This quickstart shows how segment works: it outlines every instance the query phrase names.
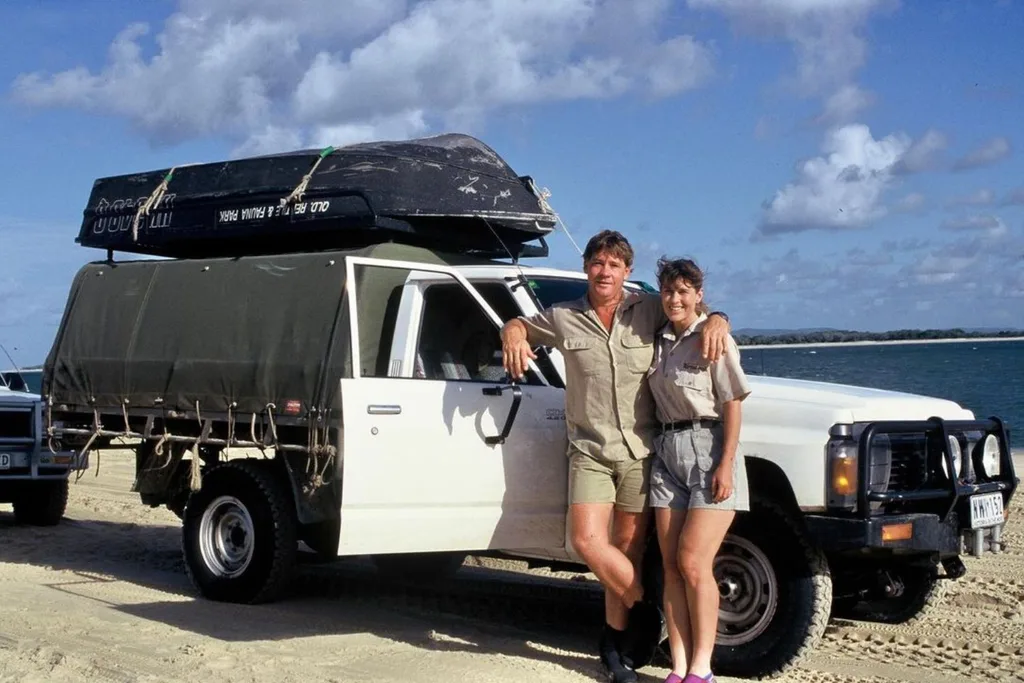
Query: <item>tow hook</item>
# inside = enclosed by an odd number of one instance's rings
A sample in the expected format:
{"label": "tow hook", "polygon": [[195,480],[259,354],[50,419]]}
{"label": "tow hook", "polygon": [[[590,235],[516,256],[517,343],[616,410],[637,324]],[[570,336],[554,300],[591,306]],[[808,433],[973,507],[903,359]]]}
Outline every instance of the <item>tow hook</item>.
{"label": "tow hook", "polygon": [[883,571],[878,574],[879,582],[879,587],[886,598],[899,598],[903,593],[905,588],[901,579],[897,576],[895,577],[887,571]]}
{"label": "tow hook", "polygon": [[965,575],[967,570],[966,566],[962,561],[959,556],[946,557],[941,560],[945,573],[944,575],[937,577],[941,579],[958,579]]}

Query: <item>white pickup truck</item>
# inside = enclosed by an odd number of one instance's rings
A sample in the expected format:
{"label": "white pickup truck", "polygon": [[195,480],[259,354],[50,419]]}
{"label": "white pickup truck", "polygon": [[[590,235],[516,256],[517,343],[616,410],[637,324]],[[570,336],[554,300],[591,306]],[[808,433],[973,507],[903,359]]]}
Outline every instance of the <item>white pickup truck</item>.
{"label": "white pickup truck", "polygon": [[[371,555],[384,567],[392,557],[425,571],[454,567],[466,554],[515,556],[540,565],[582,568],[568,540],[563,360],[558,349],[543,349],[524,381],[511,385],[502,368],[498,329],[505,320],[585,293],[583,273],[448,257],[421,248],[384,244],[357,250],[290,255],[89,264],[80,272],[49,361],[44,392],[52,397],[51,427],[61,421],[67,438],[106,448],[115,437],[139,438],[137,490],[148,505],[166,504],[183,516],[186,569],[199,592],[210,599],[249,602],[272,599],[287,581],[299,540],[330,556]],[[833,612],[895,622],[912,618],[934,597],[938,582],[963,575],[962,553],[999,552],[1007,505],[1017,483],[1004,425],[996,418],[980,419],[948,400],[840,385],[753,376],[740,437],[752,493],[752,510],[738,517],[714,565],[722,598],[715,670],[744,676],[781,672],[815,646]],[[309,344],[310,353],[331,360],[313,364],[328,402],[268,395],[266,410],[246,409],[228,377],[217,378],[217,354],[250,353],[264,363],[284,362],[314,305],[330,313],[330,343]],[[120,367],[129,379],[120,402],[76,402],[73,381],[89,357],[89,323],[75,311],[105,297],[104,329],[130,330],[132,345],[120,345],[107,331],[106,348],[128,348]],[[199,389],[164,379],[167,391],[143,391],[141,376],[156,366],[155,350],[142,357],[139,349],[176,349],[161,378],[190,368],[184,349],[198,334],[211,344],[193,381],[226,386],[224,406],[209,404]],[[311,303],[300,280],[332,273]],[[651,539],[645,574],[657,591],[657,546]],[[264,353],[255,347],[273,337],[275,351]],[[254,459],[236,449],[256,447],[265,453]],[[160,344],[147,346],[147,327]]]}
{"label": "white pickup truck", "polygon": [[39,370],[15,370],[0,372],[0,502],[12,503],[17,523],[45,526],[57,524],[63,518],[68,497],[68,480],[71,472],[87,467],[87,460],[80,461],[73,451],[61,450],[59,429],[52,440],[44,437],[42,403],[39,395],[31,392],[30,382],[38,378]]}

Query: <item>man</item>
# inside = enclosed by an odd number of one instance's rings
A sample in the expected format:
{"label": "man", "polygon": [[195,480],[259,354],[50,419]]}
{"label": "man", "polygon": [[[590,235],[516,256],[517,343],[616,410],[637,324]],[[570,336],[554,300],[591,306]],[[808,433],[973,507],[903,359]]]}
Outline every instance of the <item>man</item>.
{"label": "man", "polygon": [[[644,605],[640,568],[647,525],[647,490],[653,441],[658,429],[653,400],[647,385],[647,372],[652,362],[655,334],[665,321],[659,295],[626,292],[624,284],[631,274],[634,253],[626,237],[615,231],[604,231],[591,238],[583,254],[588,283],[588,294],[579,300],[556,304],[534,316],[511,319],[501,330],[504,369],[514,378],[521,378],[535,355],[531,348],[538,345],[557,347],[566,361],[566,422],[568,433],[570,525],[572,545],[605,589],[605,626],[600,645],[601,660],[613,683],[633,683],[639,679],[627,654],[626,632],[632,608]],[[703,328],[703,353],[710,360],[717,360],[723,351],[730,328],[724,315],[712,314]]]}

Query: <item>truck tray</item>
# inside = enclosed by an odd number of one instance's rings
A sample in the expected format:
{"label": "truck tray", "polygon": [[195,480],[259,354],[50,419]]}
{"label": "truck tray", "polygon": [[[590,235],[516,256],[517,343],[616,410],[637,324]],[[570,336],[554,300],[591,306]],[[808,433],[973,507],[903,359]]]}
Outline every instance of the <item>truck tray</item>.
{"label": "truck tray", "polygon": [[324,249],[353,248],[391,241],[458,253],[472,253],[483,256],[545,256],[548,250],[542,238],[554,228],[556,216],[536,192],[530,177],[518,176],[489,146],[468,135],[450,134],[399,142],[377,142],[185,166],[95,180],[77,242],[84,246],[147,255],[187,258],[284,253]]}

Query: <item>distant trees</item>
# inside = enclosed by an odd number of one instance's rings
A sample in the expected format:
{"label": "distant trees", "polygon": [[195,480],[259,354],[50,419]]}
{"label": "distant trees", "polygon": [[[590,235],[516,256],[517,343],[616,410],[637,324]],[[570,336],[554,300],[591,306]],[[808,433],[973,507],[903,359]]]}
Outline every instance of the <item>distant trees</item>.
{"label": "distant trees", "polygon": [[1020,331],[1006,330],[995,332],[968,332],[960,328],[944,329],[904,329],[881,332],[866,332],[846,330],[831,330],[800,332],[766,335],[751,335],[735,334],[735,339],[738,345],[757,345],[835,343],[865,341],[924,340],[994,337],[998,338],[1024,336]]}

